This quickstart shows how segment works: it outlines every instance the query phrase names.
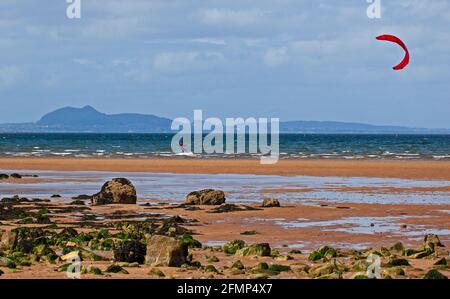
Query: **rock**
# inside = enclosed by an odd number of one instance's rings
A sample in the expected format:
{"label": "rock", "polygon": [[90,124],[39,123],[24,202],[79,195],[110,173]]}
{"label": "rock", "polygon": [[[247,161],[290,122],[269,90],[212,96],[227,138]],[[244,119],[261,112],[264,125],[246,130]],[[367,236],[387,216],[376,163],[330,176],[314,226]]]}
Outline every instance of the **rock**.
{"label": "rock", "polygon": [[152,268],[149,272],[149,275],[159,277],[165,277],[165,275],[160,269],[156,268]]}
{"label": "rock", "polygon": [[367,275],[363,274],[357,274],[353,276],[352,279],[370,279]]}
{"label": "rock", "polygon": [[88,269],[88,273],[96,275],[103,275],[102,271],[98,268],[93,266],[90,266]]}
{"label": "rock", "polygon": [[218,257],[214,256],[210,257],[208,260],[208,262],[213,263],[219,262],[220,261]]}
{"label": "rock", "polygon": [[190,193],[186,196],[186,202],[187,204],[196,205],[220,205],[224,203],[226,199],[225,197],[225,193],[224,192],[220,190],[208,189],[203,189],[205,190],[194,191]]}
{"label": "rock", "polygon": [[243,270],[245,268],[243,264],[240,260],[238,260],[234,262],[231,267],[233,269]]}
{"label": "rock", "polygon": [[252,275],[251,273],[250,279],[259,280],[266,279],[270,278],[268,277],[270,276],[264,273],[253,273]]}
{"label": "rock", "polygon": [[145,262],[154,266],[160,266],[179,267],[188,261],[187,257],[188,255],[188,246],[181,241],[174,238],[158,235],[154,235],[148,240],[147,247]]}
{"label": "rock", "polygon": [[439,259],[434,263],[432,264],[436,266],[444,265],[448,265],[448,263],[445,257],[443,257]]}
{"label": "rock", "polygon": [[21,179],[22,177],[23,176],[17,173],[13,173],[9,176],[12,178],[17,179]]}
{"label": "rock", "polygon": [[122,262],[132,263],[136,262],[140,264],[144,264],[146,253],[146,245],[137,240],[133,240],[129,241],[126,241],[120,246],[114,250],[114,257],[115,261]]}
{"label": "rock", "polygon": [[262,207],[280,207],[280,204],[278,200],[273,198],[266,198],[263,200]]}
{"label": "rock", "polygon": [[71,227],[67,227],[63,229],[58,233],[58,237],[63,238],[72,238],[77,236],[78,234],[78,232],[73,228]]}
{"label": "rock", "polygon": [[295,259],[292,256],[288,255],[283,255],[275,257],[275,260],[282,261],[286,261]]}
{"label": "rock", "polygon": [[380,250],[380,254],[381,252],[382,256],[387,257],[391,256],[391,255],[390,251],[386,248],[385,247],[381,247]]}
{"label": "rock", "polygon": [[232,241],[227,243],[223,245],[223,252],[229,254],[235,254],[237,250],[244,248],[246,245],[246,243],[244,241],[240,240],[234,240]]}
{"label": "rock", "polygon": [[351,267],[352,272],[363,272],[367,271],[369,264],[367,261],[363,260],[359,260],[353,263],[352,268]]}
{"label": "rock", "polygon": [[319,251],[315,250],[316,251],[313,251],[309,254],[308,259],[311,261],[317,261],[323,258],[323,256]]}
{"label": "rock", "polygon": [[398,267],[392,267],[394,268],[389,268],[383,269],[382,273],[381,273],[383,277],[390,276],[390,277],[395,276],[405,276],[405,272],[402,268]]}
{"label": "rock", "polygon": [[2,233],[1,238],[0,245],[0,249],[10,249],[14,248],[17,242],[17,233],[14,232],[9,230]]}
{"label": "rock", "polygon": [[89,200],[93,197],[90,195],[83,194],[81,195],[77,195],[79,196],[72,197],[72,199],[77,200]]}
{"label": "rock", "polygon": [[425,236],[424,239],[423,243],[424,249],[430,249],[433,251],[434,251],[436,247],[445,247],[440,241],[438,236],[434,234],[429,234]]}
{"label": "rock", "polygon": [[244,205],[240,206],[233,204],[224,203],[217,207],[212,209],[206,213],[224,213],[240,211],[249,211],[260,210],[260,209]]}
{"label": "rock", "polygon": [[109,181],[108,181],[102,186],[101,191],[93,195],[91,199],[92,205],[118,204],[136,204],[137,197],[136,194],[136,190],[132,183],[128,179],[124,178],[115,178]]}
{"label": "rock", "polygon": [[395,243],[390,249],[392,251],[400,252],[404,250],[404,248],[403,243],[399,242]]}
{"label": "rock", "polygon": [[273,264],[269,266],[269,270],[271,271],[278,272],[286,272],[291,271],[291,270],[290,266],[283,265],[277,264]]}
{"label": "rock", "polygon": [[428,256],[432,254],[432,252],[429,248],[428,250],[426,250],[419,252],[416,253],[411,255],[410,257],[414,259],[421,259]]}
{"label": "rock", "polygon": [[252,270],[267,270],[269,269],[269,265],[268,264],[264,262],[261,262],[259,263],[252,268]]}
{"label": "rock", "polygon": [[317,279],[342,279],[342,274],[340,273],[330,273],[332,274],[323,275],[316,278]]}
{"label": "rock", "polygon": [[267,243],[260,243],[256,244],[253,244],[244,248],[237,250],[235,254],[238,256],[271,256],[271,249],[269,244]]}
{"label": "rock", "polygon": [[196,240],[191,236],[193,235],[185,234],[181,237],[182,242],[186,244],[189,248],[202,248],[202,243],[197,240]]}
{"label": "rock", "polygon": [[2,174],[4,173],[0,174],[0,180],[7,179],[9,178],[9,175],[7,174]]}
{"label": "rock", "polygon": [[50,198],[59,198],[62,196],[58,194],[54,194],[50,196],[52,197]]}
{"label": "rock", "polygon": [[322,276],[329,275],[335,273],[339,275],[341,274],[341,272],[335,263],[329,263],[327,264],[318,266],[310,269],[309,272],[310,276],[313,278],[317,278]]}
{"label": "rock", "polygon": [[116,273],[129,274],[129,272],[124,269],[120,266],[115,264],[111,264],[113,265],[108,266],[105,272],[110,273]]}
{"label": "rock", "polygon": [[293,249],[289,251],[288,254],[302,254],[302,251],[297,249]]}
{"label": "rock", "polygon": [[391,257],[386,265],[387,267],[402,266],[408,266],[410,265],[407,259],[392,257]]}
{"label": "rock", "polygon": [[85,205],[85,202],[82,200],[75,200],[71,202],[70,201],[69,205]]}
{"label": "rock", "polygon": [[426,279],[448,279],[447,277],[438,271],[434,269],[432,269],[425,274],[423,278]]}
{"label": "rock", "polygon": [[205,268],[204,272],[205,270],[205,272],[218,273],[217,269],[212,265],[207,265]]}
{"label": "rock", "polygon": [[250,230],[252,231],[246,231],[239,233],[242,235],[254,235],[258,234],[258,232],[254,230]]}
{"label": "rock", "polygon": [[15,265],[13,261],[8,258],[4,257],[0,257],[0,267],[16,268],[15,267]]}

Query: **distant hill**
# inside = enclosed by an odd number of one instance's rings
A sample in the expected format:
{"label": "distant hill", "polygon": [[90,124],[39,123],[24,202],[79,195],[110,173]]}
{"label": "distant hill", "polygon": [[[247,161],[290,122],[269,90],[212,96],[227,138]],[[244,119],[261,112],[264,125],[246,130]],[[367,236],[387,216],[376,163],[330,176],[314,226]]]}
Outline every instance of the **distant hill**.
{"label": "distant hill", "polygon": [[170,132],[170,128],[172,120],[151,115],[131,113],[115,114],[108,115],[100,112],[90,106],[86,106],[82,108],[64,107],[44,115],[37,123],[7,124],[0,125],[0,131],[7,132],[93,132],[97,133],[115,132],[119,133],[134,132],[150,132],[155,133],[166,132]]}
{"label": "distant hill", "polygon": [[[39,121],[32,123],[0,124],[0,132],[45,132],[52,133],[56,132],[103,133],[165,133],[172,132],[170,128],[172,121],[171,119],[151,115],[132,113],[110,114],[101,113],[89,105],[81,108],[66,107],[58,109],[43,116]],[[366,124],[324,121],[289,121],[280,123],[280,133],[304,133],[331,134],[335,133],[386,134],[450,134],[450,129],[433,129],[413,128],[394,126],[378,126]]]}
{"label": "distant hill", "polygon": [[286,133],[344,133],[379,134],[433,134],[450,134],[450,129],[437,129],[415,128],[396,126],[380,126],[358,123],[337,122],[329,121],[289,121],[280,123],[280,131]]}

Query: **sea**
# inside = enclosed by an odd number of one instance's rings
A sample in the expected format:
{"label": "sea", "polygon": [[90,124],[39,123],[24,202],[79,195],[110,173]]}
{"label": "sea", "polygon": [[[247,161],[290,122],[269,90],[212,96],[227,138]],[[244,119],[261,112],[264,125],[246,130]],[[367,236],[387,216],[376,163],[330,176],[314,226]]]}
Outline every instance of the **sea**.
{"label": "sea", "polygon": [[[280,134],[279,139],[280,159],[413,159],[436,160],[450,160],[450,135],[417,135],[373,134]],[[69,157],[84,158],[93,157],[116,158],[146,158],[187,156],[174,153],[171,148],[171,141],[174,134],[169,133],[147,134],[125,133],[120,134],[72,133],[0,133],[0,157]],[[190,155],[194,158],[258,158],[260,154],[201,153]],[[249,136],[245,135],[248,143]]]}

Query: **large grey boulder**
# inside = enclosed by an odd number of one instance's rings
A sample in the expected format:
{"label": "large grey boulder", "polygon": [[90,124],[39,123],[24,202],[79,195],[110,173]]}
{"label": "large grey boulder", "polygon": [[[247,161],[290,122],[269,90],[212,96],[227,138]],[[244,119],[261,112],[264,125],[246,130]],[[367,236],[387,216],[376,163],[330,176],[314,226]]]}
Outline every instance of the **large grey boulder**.
{"label": "large grey boulder", "polygon": [[170,237],[159,235],[152,235],[147,241],[147,248],[145,262],[153,266],[160,266],[179,267],[188,261],[188,246],[180,240]]}
{"label": "large grey boulder", "polygon": [[92,205],[118,204],[136,204],[137,197],[136,194],[136,190],[131,181],[125,178],[115,178],[109,181],[108,181],[102,186],[101,191],[93,195],[91,199]]}
{"label": "large grey boulder", "polygon": [[225,197],[225,193],[221,190],[209,189],[203,189],[205,190],[194,191],[190,193],[186,196],[186,202],[187,204],[198,205],[220,205],[224,203],[226,199]]}

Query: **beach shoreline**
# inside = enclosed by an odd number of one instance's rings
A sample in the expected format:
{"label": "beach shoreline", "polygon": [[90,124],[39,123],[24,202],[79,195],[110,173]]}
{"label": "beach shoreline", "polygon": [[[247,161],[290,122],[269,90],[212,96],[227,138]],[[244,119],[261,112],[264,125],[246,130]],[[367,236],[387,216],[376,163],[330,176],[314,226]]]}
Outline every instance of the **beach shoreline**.
{"label": "beach shoreline", "polygon": [[96,171],[129,172],[172,173],[211,174],[250,174],[292,176],[298,175],[305,176],[367,177],[409,179],[450,180],[450,161],[430,161],[426,160],[410,161],[386,160],[381,161],[377,160],[316,160],[297,160],[293,159],[281,160],[273,165],[261,165],[258,160],[245,159],[131,159],[88,158],[0,158],[0,169],[7,170],[46,170],[69,171]]}
{"label": "beach shoreline", "polygon": [[[310,252],[324,245],[334,247],[339,253],[339,261],[349,267],[342,277],[350,278],[363,272],[354,269],[359,258],[381,248],[390,248],[399,241],[407,248],[419,248],[427,234],[438,234],[442,243],[448,246],[450,239],[448,220],[450,206],[445,197],[450,191],[450,161],[301,160],[282,160],[274,165],[261,165],[258,160],[240,159],[129,159],[87,158],[0,158],[0,174],[22,174],[22,178],[10,177],[0,181],[3,195],[20,194],[12,199],[4,198],[0,204],[12,211],[25,211],[31,215],[45,212],[46,223],[29,222],[34,218],[14,217],[0,219],[0,231],[7,232],[17,228],[40,228],[50,234],[55,226],[58,232],[69,227],[96,235],[101,230],[107,230],[113,234],[121,232],[114,224],[149,222],[159,225],[166,219],[182,219],[170,225],[182,231],[187,228],[194,238],[202,243],[204,247],[191,249],[194,260],[204,266],[183,268],[158,267],[167,277],[180,278],[244,278],[253,277],[252,268],[262,261],[272,264],[281,264],[293,270],[270,275],[277,278],[315,278],[313,272],[305,273],[299,265],[315,268],[327,265],[328,260],[310,261]],[[106,180],[113,175],[126,177],[136,184],[138,200],[136,205],[91,205],[89,198],[73,205],[74,195],[91,194],[99,190]],[[25,264],[16,269],[3,268],[2,278],[64,278],[66,274],[60,270],[64,262],[58,260],[56,264],[40,262]],[[228,203],[223,206],[186,206],[184,196],[201,188],[224,188]],[[264,257],[230,255],[223,252],[221,245],[236,239],[242,240],[249,244],[269,243],[276,254]],[[421,278],[444,253],[437,253],[420,259],[407,257],[412,266],[406,267],[406,276],[394,274],[394,278]],[[130,274],[104,274],[104,278],[151,278],[152,265],[141,265],[137,267],[124,266]],[[93,265],[106,272],[108,267],[116,262],[111,250],[102,250],[100,260],[86,261],[82,265],[88,269]],[[267,197],[279,199],[282,207],[262,208],[262,200]],[[239,258],[247,269],[236,273],[228,268]],[[213,263],[219,272],[207,273],[205,266]],[[392,256],[383,257],[383,263],[404,253],[392,251]],[[40,199],[45,201],[34,202],[27,199],[20,201],[23,195]],[[88,272],[82,277],[99,278],[95,274]],[[442,268],[442,274],[450,275],[448,268]],[[391,277],[387,268],[383,277]],[[216,256],[217,262],[211,262],[211,256]]]}

